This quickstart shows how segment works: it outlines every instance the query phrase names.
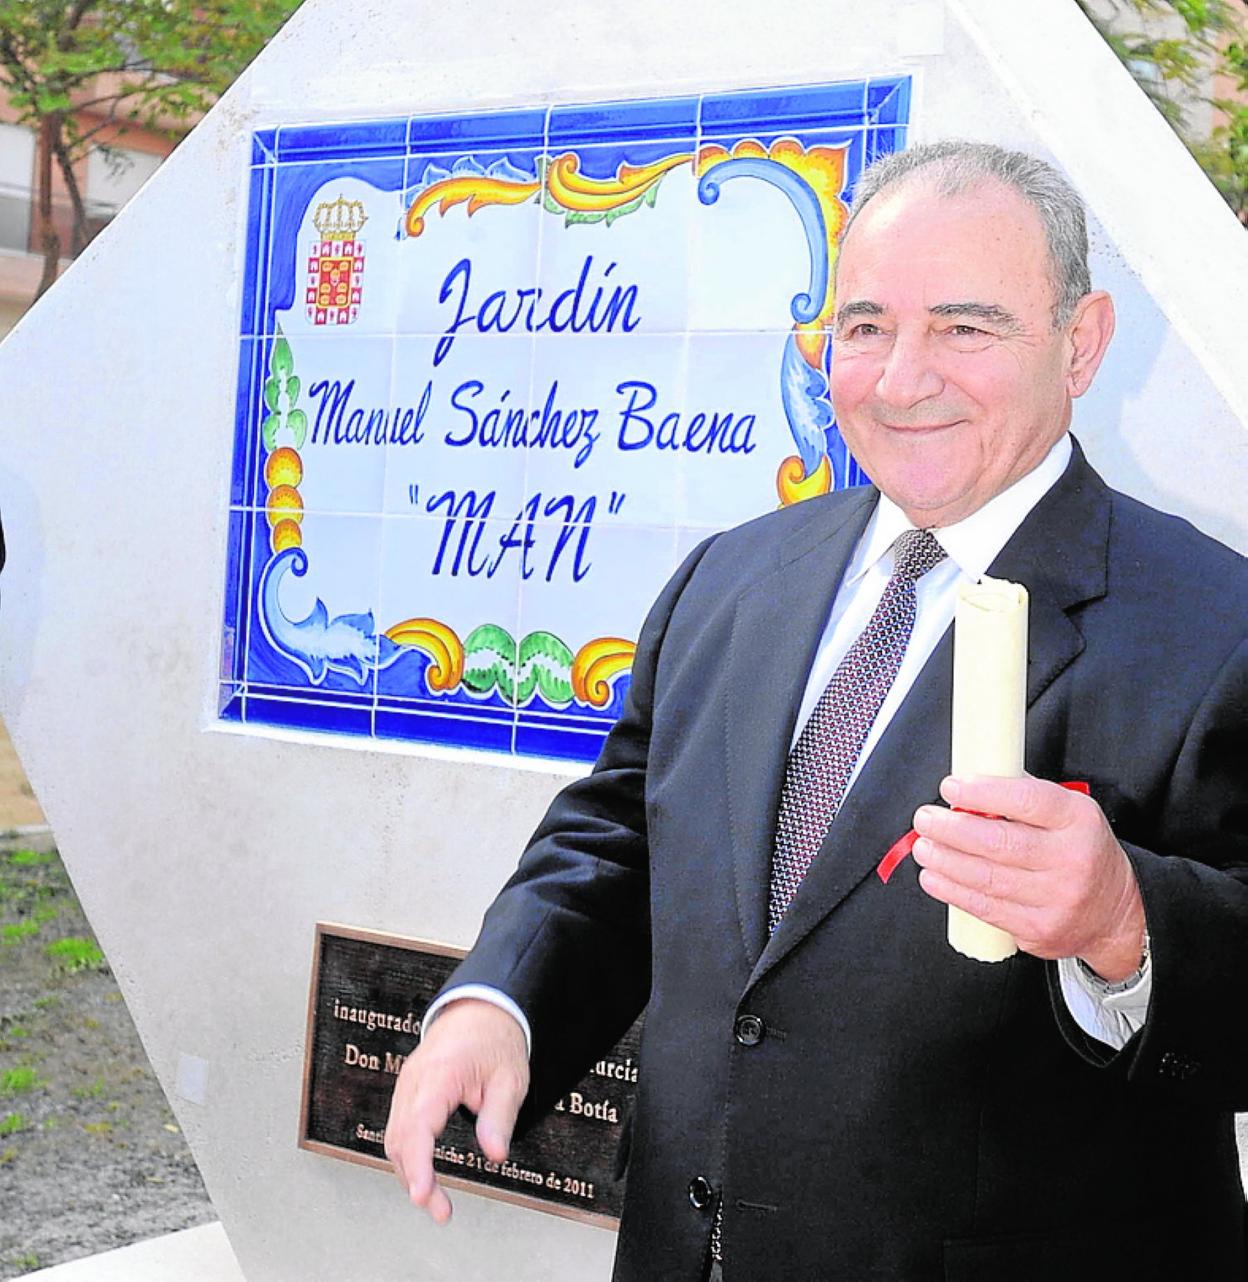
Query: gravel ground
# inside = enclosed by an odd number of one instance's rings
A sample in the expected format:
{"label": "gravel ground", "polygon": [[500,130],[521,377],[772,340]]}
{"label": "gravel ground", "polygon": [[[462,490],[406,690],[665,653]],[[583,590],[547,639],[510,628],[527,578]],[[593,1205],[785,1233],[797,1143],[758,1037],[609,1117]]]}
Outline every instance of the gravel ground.
{"label": "gravel ground", "polygon": [[14,849],[14,842],[0,839],[0,1280],[216,1218],[191,1155],[150,1066],[119,991],[98,949],[58,856]]}

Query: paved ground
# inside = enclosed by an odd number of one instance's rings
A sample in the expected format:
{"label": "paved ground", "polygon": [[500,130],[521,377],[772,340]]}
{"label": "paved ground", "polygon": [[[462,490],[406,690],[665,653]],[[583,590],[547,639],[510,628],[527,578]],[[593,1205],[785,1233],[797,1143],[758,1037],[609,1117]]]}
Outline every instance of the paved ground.
{"label": "paved ground", "polygon": [[[9,1279],[44,1267],[215,1219],[194,1162],[151,1068],[120,994],[50,842],[0,838],[0,1279]],[[0,741],[0,831],[43,822],[6,735]]]}

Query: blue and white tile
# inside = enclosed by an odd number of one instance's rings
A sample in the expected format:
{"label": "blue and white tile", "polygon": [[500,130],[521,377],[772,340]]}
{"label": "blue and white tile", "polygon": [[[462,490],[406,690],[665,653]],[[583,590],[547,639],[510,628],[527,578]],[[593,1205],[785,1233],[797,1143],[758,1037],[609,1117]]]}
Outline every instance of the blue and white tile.
{"label": "blue and white tile", "polygon": [[299,547],[275,553],[271,549],[265,515],[258,512],[253,515],[255,542],[252,553],[253,580],[249,595],[246,679],[249,685],[277,686],[294,694],[332,691],[353,699],[372,700],[378,649],[378,599],[381,551],[381,518],[308,514],[301,519]]}
{"label": "blue and white tile", "polygon": [[[751,519],[777,506],[776,476],[782,460],[798,451],[786,412],[782,384],[788,334],[695,334],[689,339],[687,420],[699,448],[686,450],[681,457],[681,491],[678,524],[705,529],[719,529]],[[815,408],[807,412],[817,420],[827,414]]]}
{"label": "blue and white tile", "polygon": [[891,125],[904,125],[909,122],[912,91],[912,82],[909,76],[875,78],[869,84],[867,90],[867,115],[870,123],[884,126]]}
{"label": "blue and white tile", "polygon": [[280,126],[273,142],[278,162],[349,160],[366,157],[401,157],[406,153],[408,118],[399,117],[359,122],[337,122]]}
{"label": "blue and white tile", "polygon": [[[491,150],[414,154],[407,158],[401,236],[395,245],[400,285],[397,320],[401,335],[502,335],[529,333],[538,272],[538,245],[543,215],[538,178],[540,146],[509,151]],[[440,184],[454,202],[443,209],[440,200],[420,216],[415,208],[422,196]],[[489,193],[500,188],[511,194],[507,200],[492,200]],[[475,197],[469,186],[476,181],[481,189]]]}
{"label": "blue and white tile", "polygon": [[410,703],[382,699],[374,713],[375,738],[430,743],[439,746],[511,754],[514,734],[514,710],[484,706],[470,709],[454,706],[444,708],[427,703]]}
{"label": "blue and white tile", "polygon": [[503,519],[517,512],[522,504],[526,453],[524,438],[535,409],[529,397],[534,344],[529,336],[467,336],[458,337],[447,348],[431,337],[407,337],[397,340],[390,400],[397,415],[398,430],[386,450],[384,510],[391,515],[429,515],[437,517],[466,505],[462,510]]}
{"label": "blue and white tile", "polygon": [[224,682],[237,683],[244,679],[247,623],[247,603],[252,575],[251,540],[254,524],[254,514],[234,509],[228,516],[221,647],[218,677]]}
{"label": "blue and white tile", "polygon": [[[549,157],[551,190],[571,202],[576,193],[564,193],[564,186],[602,184],[606,190],[583,198],[587,209],[547,211],[543,227],[539,281],[541,295],[537,322],[543,334],[683,333],[688,321],[689,264],[692,229],[700,210],[694,173],[695,145],[692,137],[684,139],[560,147],[552,137]],[[627,170],[675,164],[644,188]],[[638,194],[613,208],[593,208],[592,201],[624,200],[632,181]]]}
{"label": "blue and white tile", "polygon": [[675,517],[678,493],[679,447],[685,399],[687,337],[683,335],[540,335],[535,348],[532,403],[539,416],[532,422],[524,485],[526,509],[531,519],[560,522],[583,520],[593,511],[601,522],[670,526]]}
{"label": "blue and white tile", "polygon": [[263,453],[261,446],[261,423],[268,413],[263,400],[268,340],[244,338],[240,340],[236,385],[234,440],[231,470],[229,503],[233,507],[249,506],[263,502],[264,494],[259,472]]}
{"label": "blue and white tile", "polygon": [[344,698],[336,700],[315,700],[256,692],[249,689],[242,698],[242,718],[244,722],[353,737],[368,737],[372,734],[373,711],[370,703]]}
{"label": "blue and white tile", "polygon": [[551,108],[547,126],[547,137],[553,148],[622,140],[630,143],[679,140],[692,144],[696,141],[700,100],[695,96],[684,96],[559,105]]}
{"label": "blue and white tile", "polygon": [[867,133],[865,163],[869,165],[887,155],[904,150],[907,139],[907,128],[903,126],[881,126],[868,129]]}
{"label": "blue and white tile", "polygon": [[548,632],[559,638],[574,656],[589,641],[612,636],[635,642],[648,610],[675,568],[676,529],[632,526],[601,526],[595,523],[570,530],[560,556],[520,584],[520,639],[534,632]]}
{"label": "blue and white tile", "polygon": [[[514,666],[523,549],[512,545],[511,521],[446,521],[420,517],[390,517],[385,520],[380,601],[381,630],[404,642],[402,651],[385,650],[378,680],[378,697],[389,706],[419,705],[445,714],[454,709],[496,720],[515,705],[509,678],[496,683],[484,681],[490,655],[499,658],[508,669]],[[432,670],[433,656],[442,649],[437,637],[448,629],[465,655],[465,679],[456,688],[438,690],[438,673]]]}
{"label": "blue and white tile", "polygon": [[[325,513],[378,514],[382,503],[385,471],[386,435],[394,412],[390,396],[394,341],[391,337],[356,334],[315,335],[305,333],[288,335],[298,393],[289,411],[302,413],[303,443],[299,444],[288,412],[274,438],[275,445],[292,448],[299,454],[302,474],[297,486],[304,511]],[[257,504],[267,502],[267,474],[262,472],[257,485]]]}
{"label": "blue and white tile", "polygon": [[267,286],[270,261],[270,239],[272,228],[272,209],[275,167],[272,163],[254,164],[249,172],[247,222],[244,245],[242,300],[242,312],[240,320],[240,335],[251,336],[263,332],[264,304],[267,297]]}
{"label": "blue and white tile", "polygon": [[[278,164],[274,184],[269,293],[260,318],[270,334],[278,327],[287,334],[314,333],[392,334],[395,329],[400,278],[398,230],[401,214],[401,190],[405,162],[402,157]],[[340,274],[341,293],[334,293],[332,306],[324,305],[322,256],[332,260]]]}
{"label": "blue and white tile", "polygon": [[[746,173],[723,181],[716,202],[703,206],[694,232],[690,327],[697,332],[775,331],[789,329],[798,319],[807,319],[805,298],[827,284],[826,217],[821,207],[816,213],[808,197],[800,208],[783,188],[802,181],[790,170],[774,161],[760,159],[760,163],[774,168],[780,186]],[[862,147],[861,130],[849,135],[835,135],[835,145],[848,144],[851,152]],[[704,185],[716,176],[717,165],[706,174]],[[796,190],[810,193],[809,184]]]}
{"label": "blue and white tile", "polygon": [[868,103],[868,84],[863,80],[856,79],[819,85],[797,85],[706,95],[702,97],[699,121],[703,138],[803,132],[811,129],[854,126],[863,123]]}

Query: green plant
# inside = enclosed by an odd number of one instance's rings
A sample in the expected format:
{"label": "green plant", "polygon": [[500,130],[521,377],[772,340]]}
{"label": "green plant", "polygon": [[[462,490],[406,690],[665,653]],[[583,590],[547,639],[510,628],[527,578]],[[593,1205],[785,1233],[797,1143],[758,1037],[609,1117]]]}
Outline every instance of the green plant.
{"label": "green plant", "polygon": [[27,849],[22,849],[12,852],[9,856],[9,862],[20,867],[33,867],[51,862],[55,856]]}
{"label": "green plant", "polygon": [[103,1094],[106,1088],[103,1078],[98,1078],[89,1084],[72,1088],[70,1094],[76,1098],[81,1099],[96,1098]]}
{"label": "green plant", "polygon": [[40,1261],[38,1255],[34,1253],[27,1253],[23,1255],[15,1258],[14,1263],[16,1267],[26,1272],[34,1271],[40,1267]]}
{"label": "green plant", "polygon": [[43,1084],[38,1077],[37,1072],[32,1066],[24,1065],[0,1071],[0,1096],[5,1096],[28,1092]]}
{"label": "green plant", "polygon": [[0,927],[0,942],[6,945],[11,945],[37,934],[41,925],[33,919],[25,919],[15,923],[8,923]]}
{"label": "green plant", "polygon": [[59,999],[57,995],[53,994],[48,994],[35,999],[33,1005],[36,1010],[45,1010],[53,1007],[58,1003]]}
{"label": "green plant", "polygon": [[68,971],[77,971],[101,966],[105,960],[103,954],[94,941],[83,937],[69,936],[46,945],[45,951],[48,956]]}
{"label": "green plant", "polygon": [[0,1118],[0,1137],[9,1136],[27,1128],[30,1124],[28,1119],[22,1114],[18,1112],[11,1112]]}

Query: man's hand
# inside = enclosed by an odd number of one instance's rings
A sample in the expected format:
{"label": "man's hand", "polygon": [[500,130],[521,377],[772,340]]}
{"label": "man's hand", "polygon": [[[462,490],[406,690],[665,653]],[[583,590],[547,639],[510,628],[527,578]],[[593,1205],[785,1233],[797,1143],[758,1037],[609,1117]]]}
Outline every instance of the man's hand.
{"label": "man's hand", "polygon": [[451,1002],[438,1015],[417,1049],[407,1058],[397,1080],[385,1133],[385,1150],[413,1204],[424,1208],[436,1223],[445,1224],[451,1216],[451,1202],[434,1177],[433,1147],[453,1112],[462,1104],[477,1114],[476,1136],[482,1150],[491,1161],[502,1162],[507,1156],[516,1117],[528,1090],[529,1076],[525,1035],[512,1015],[487,1002],[466,998]]}
{"label": "man's hand", "polygon": [[1134,871],[1098,805],[1089,797],[1036,778],[1003,779],[980,776],[966,779],[946,778],[940,792],[950,806],[1002,817],[991,819],[929,805],[917,810],[913,825],[920,836],[912,853],[922,868],[920,884],[926,892],[1014,935],[1021,949],[1042,958],[1078,957],[1106,980],[1114,983],[1132,974],[1139,965],[1145,930],[1143,906]]}

